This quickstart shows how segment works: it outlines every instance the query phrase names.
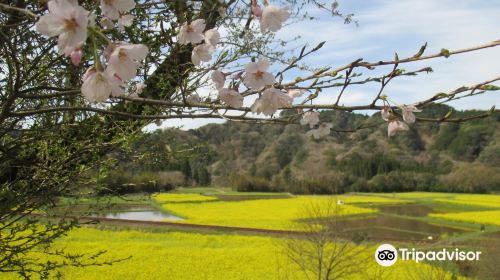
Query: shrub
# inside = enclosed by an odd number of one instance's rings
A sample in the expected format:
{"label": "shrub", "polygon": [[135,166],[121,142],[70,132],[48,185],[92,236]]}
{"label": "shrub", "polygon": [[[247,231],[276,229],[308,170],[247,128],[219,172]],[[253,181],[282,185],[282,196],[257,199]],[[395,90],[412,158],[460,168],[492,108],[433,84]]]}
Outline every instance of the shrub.
{"label": "shrub", "polygon": [[496,192],[500,191],[500,168],[489,167],[481,164],[472,164],[470,165],[464,165],[457,168],[448,175],[442,177],[441,181],[446,191],[453,192],[476,192],[480,193],[491,192]]}
{"label": "shrub", "polygon": [[237,191],[246,192],[270,192],[275,190],[271,186],[269,180],[259,177],[250,176],[235,174],[230,177],[230,181],[231,187],[236,189]]}

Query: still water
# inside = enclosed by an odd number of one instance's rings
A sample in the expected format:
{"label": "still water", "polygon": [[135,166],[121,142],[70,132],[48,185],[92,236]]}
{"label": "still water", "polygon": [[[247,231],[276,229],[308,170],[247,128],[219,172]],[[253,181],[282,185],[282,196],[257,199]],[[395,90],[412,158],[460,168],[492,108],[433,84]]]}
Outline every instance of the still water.
{"label": "still water", "polygon": [[170,214],[159,211],[127,211],[125,212],[116,212],[106,213],[103,215],[98,215],[98,217],[102,217],[116,219],[129,220],[152,221],[163,221],[167,220],[174,221],[184,220],[183,218]]}

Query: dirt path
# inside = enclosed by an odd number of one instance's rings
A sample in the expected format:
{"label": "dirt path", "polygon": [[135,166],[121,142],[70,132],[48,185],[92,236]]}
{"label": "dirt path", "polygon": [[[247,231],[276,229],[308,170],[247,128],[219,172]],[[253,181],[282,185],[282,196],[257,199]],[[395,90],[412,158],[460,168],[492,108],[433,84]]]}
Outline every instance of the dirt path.
{"label": "dirt path", "polygon": [[[164,222],[136,220],[130,220],[99,217],[87,217],[65,216],[66,219],[77,219],[83,223],[89,223],[98,222],[104,225],[112,225],[121,226],[140,227],[157,228],[172,229],[204,231],[211,231],[222,232],[256,234],[275,235],[284,236],[305,234],[300,232],[283,230],[266,229],[252,228],[211,225],[205,225],[185,223]],[[35,216],[46,217],[45,215],[35,214],[30,215]]]}
{"label": "dirt path", "polygon": [[[304,232],[281,230],[267,229],[236,227],[229,226],[207,225],[184,223],[157,221],[130,220],[99,217],[86,217],[66,216],[67,219],[77,219],[82,223],[98,223],[105,226],[116,226],[134,228],[142,228],[157,229],[186,231],[207,232],[229,233],[238,234],[261,235],[282,237],[293,236],[298,237],[307,234]],[[383,237],[383,241],[408,242],[419,242],[428,243],[428,240],[415,240]],[[33,214],[31,216],[37,216],[46,217],[45,215]],[[343,238],[350,239],[349,234]]]}

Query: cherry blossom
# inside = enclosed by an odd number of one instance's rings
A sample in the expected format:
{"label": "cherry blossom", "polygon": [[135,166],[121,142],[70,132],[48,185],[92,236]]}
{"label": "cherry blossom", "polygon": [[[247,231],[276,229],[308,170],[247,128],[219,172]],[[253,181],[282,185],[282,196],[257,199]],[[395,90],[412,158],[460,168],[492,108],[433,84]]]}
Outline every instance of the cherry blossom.
{"label": "cherry blossom", "polygon": [[72,53],[72,52],[81,47],[85,43],[87,36],[88,17],[89,12],[77,4],[77,1],[59,0],[50,0],[48,4],[49,13],[41,17],[36,24],[36,28],[38,32],[49,37],[58,36],[58,45],[59,53],[69,57]]}
{"label": "cherry blossom", "polygon": [[262,16],[263,11],[261,7],[259,6],[261,5],[255,4],[257,5],[252,5],[251,10],[253,15],[258,18],[261,18]]}
{"label": "cherry blossom", "polygon": [[220,88],[222,89],[219,89],[219,98],[226,104],[234,108],[239,108],[243,106],[243,100],[244,100],[243,96],[236,91],[236,90],[224,88]]}
{"label": "cherry blossom", "polygon": [[282,24],[289,18],[289,12],[285,9],[270,5],[266,5],[263,10],[260,22],[261,31],[264,32],[268,30],[275,32],[282,28]]}
{"label": "cherry blossom", "polygon": [[203,32],[206,26],[205,21],[204,19],[199,19],[195,20],[191,23],[184,23],[180,30],[180,31],[177,38],[179,44],[189,44],[187,43],[196,44],[201,43],[204,39],[204,37]]}
{"label": "cherry blossom", "polygon": [[414,123],[416,120],[416,116],[415,118],[414,112],[419,112],[423,111],[419,109],[414,105],[403,105],[399,107],[402,109],[403,120],[407,123]]}
{"label": "cherry blossom", "polygon": [[75,49],[71,54],[70,56],[72,64],[76,66],[78,66],[80,64],[83,54],[81,49]]}
{"label": "cherry blossom", "polygon": [[409,128],[407,124],[403,122],[396,119],[392,120],[390,120],[388,126],[388,135],[389,137],[393,136],[399,131],[404,131],[409,130]]}
{"label": "cherry blossom", "polygon": [[109,58],[109,63],[108,67],[109,71],[114,73],[123,80],[127,80],[131,79],[136,76],[138,68],[142,66],[139,61],[144,60],[147,55],[148,51],[148,47],[142,44],[124,44],[116,47],[111,54]]}
{"label": "cherry blossom", "polygon": [[209,29],[211,30],[207,30],[204,35],[205,41],[207,43],[215,47],[218,43],[220,39],[220,33],[215,29]]}
{"label": "cherry blossom", "polygon": [[302,118],[300,122],[301,125],[309,125],[310,128],[312,128],[317,124],[320,122],[319,117],[320,116],[319,112],[313,111],[308,111],[302,115]]}
{"label": "cherry blossom", "polygon": [[251,107],[251,111],[258,114],[262,113],[262,114],[270,116],[276,112],[279,108],[291,106],[293,99],[288,95],[283,93],[279,90],[274,88],[267,88],[262,94],[255,102]]}
{"label": "cherry blossom", "polygon": [[297,98],[303,96],[303,94],[305,91],[306,90],[296,89],[290,89],[292,90],[288,90],[287,94],[292,98]]}
{"label": "cherry blossom", "polygon": [[81,89],[83,95],[91,102],[103,102],[110,96],[116,97],[124,94],[121,81],[116,77],[112,75],[109,71],[97,71],[93,66],[87,70],[82,79],[83,83]]}
{"label": "cherry blossom", "polygon": [[306,136],[311,137],[311,136],[315,139],[319,139],[326,136],[330,134],[330,131],[332,127],[333,129],[333,124],[331,123],[321,123],[317,129],[315,129],[309,130],[306,134]]}
{"label": "cherry blossom", "polygon": [[146,84],[142,83],[138,83],[136,86],[135,94],[136,93],[138,94],[136,95],[142,94],[143,90],[147,87]]}
{"label": "cherry blossom", "polygon": [[196,93],[189,95],[186,99],[187,103],[192,104],[200,103],[201,101],[201,97],[197,94]]}
{"label": "cherry blossom", "polygon": [[212,45],[204,43],[193,48],[191,59],[193,64],[197,66],[198,66],[203,62],[207,62],[211,60],[212,59],[212,55],[215,51],[215,49]]}
{"label": "cherry blossom", "polygon": [[118,19],[118,23],[119,29],[123,31],[124,29],[124,27],[130,27],[133,23],[134,18],[136,18],[132,15],[128,14],[127,15],[123,15]]}
{"label": "cherry blossom", "polygon": [[100,1],[101,5],[101,9],[104,16],[107,17],[112,20],[119,20],[119,19],[122,14],[130,12],[135,6],[135,1],[133,0],[102,0]]}
{"label": "cherry blossom", "polygon": [[267,71],[269,67],[269,62],[267,58],[262,58],[257,62],[252,62],[248,63],[245,67],[245,71],[246,73],[243,82],[246,86],[252,89],[257,90],[264,88],[266,86],[272,85],[275,83],[275,79],[273,75]]}
{"label": "cherry blossom", "polygon": [[390,113],[390,107],[386,105],[384,105],[384,106],[381,110],[381,116],[383,120],[388,121],[389,121]]}
{"label": "cherry blossom", "polygon": [[222,72],[217,70],[213,70],[211,76],[213,83],[214,81],[215,87],[216,89],[220,89],[224,87],[225,79],[225,74]]}

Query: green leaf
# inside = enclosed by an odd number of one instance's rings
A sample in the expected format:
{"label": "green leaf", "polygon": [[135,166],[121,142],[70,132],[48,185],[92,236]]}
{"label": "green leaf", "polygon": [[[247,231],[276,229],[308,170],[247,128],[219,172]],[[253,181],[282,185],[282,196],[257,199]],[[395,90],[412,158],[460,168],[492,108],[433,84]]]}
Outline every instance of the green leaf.
{"label": "green leaf", "polygon": [[414,58],[420,58],[424,52],[427,46],[427,42],[426,42],[413,57]]}

